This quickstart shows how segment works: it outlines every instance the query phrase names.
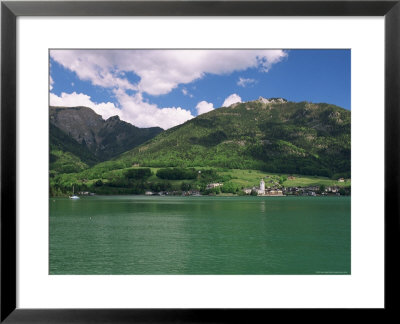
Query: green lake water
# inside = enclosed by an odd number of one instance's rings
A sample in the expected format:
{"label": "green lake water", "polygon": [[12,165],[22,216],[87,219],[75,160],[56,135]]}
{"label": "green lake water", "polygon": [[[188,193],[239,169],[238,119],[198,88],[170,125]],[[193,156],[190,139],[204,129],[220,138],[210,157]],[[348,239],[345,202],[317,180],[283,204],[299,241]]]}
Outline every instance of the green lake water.
{"label": "green lake water", "polygon": [[350,197],[171,197],[119,196],[82,197],[77,201],[61,198],[50,198],[49,203],[50,207],[49,232],[49,274],[350,274]]}

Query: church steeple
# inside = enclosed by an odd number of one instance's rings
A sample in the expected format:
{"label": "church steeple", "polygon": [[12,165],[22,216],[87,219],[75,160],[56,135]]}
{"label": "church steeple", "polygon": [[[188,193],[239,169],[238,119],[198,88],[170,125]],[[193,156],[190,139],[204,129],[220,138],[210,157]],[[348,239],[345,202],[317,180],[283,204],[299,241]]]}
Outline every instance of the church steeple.
{"label": "church steeple", "polygon": [[264,191],[265,189],[265,183],[263,179],[261,179],[260,184],[260,190]]}

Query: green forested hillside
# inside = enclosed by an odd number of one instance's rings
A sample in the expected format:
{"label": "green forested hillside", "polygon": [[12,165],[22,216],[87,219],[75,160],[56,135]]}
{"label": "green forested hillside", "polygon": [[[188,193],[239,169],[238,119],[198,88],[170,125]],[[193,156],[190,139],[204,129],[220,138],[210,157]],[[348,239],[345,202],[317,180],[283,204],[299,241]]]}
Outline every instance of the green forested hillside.
{"label": "green forested hillside", "polygon": [[[73,185],[78,190],[94,192],[98,194],[142,194],[147,190],[156,191],[176,191],[192,189],[207,192],[206,185],[214,181],[223,183],[220,192],[240,194],[243,188],[256,186],[260,178],[267,177],[276,186],[350,186],[350,127],[351,112],[333,105],[302,102],[298,103],[282,101],[264,102],[257,100],[211,111],[161,133],[150,140],[116,157],[89,167],[94,158],[90,150],[84,149],[83,144],[88,146],[88,142],[79,144],[68,135],[66,139],[59,136],[64,133],[51,132],[58,135],[56,142],[53,138],[51,157],[57,158],[49,165],[59,171],[50,178],[50,195],[64,195],[70,192]],[[344,182],[337,181],[341,177],[346,178]],[[118,133],[114,127],[113,132]]]}
{"label": "green forested hillside", "polygon": [[177,166],[184,167],[205,166],[235,169],[254,169],[272,172],[327,176],[343,175],[350,178],[350,111],[328,104],[316,104],[305,102],[284,102],[264,103],[258,100],[234,105],[229,107],[216,109],[168,130],[142,145],[121,155],[115,162],[127,167],[135,164],[154,167],[170,167]]}

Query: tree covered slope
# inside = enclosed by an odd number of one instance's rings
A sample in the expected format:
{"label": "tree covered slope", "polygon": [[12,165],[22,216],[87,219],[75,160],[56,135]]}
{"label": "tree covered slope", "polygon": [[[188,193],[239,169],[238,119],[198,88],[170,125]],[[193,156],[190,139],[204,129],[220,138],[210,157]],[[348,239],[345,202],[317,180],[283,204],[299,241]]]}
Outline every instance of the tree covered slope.
{"label": "tree covered slope", "polygon": [[306,102],[288,102],[283,99],[268,99],[260,98],[259,100],[236,104],[229,107],[220,108],[199,116],[180,125],[161,133],[149,141],[121,155],[115,161],[127,166],[138,164],[142,166],[165,167],[179,166],[183,167],[202,166],[224,167],[234,169],[256,169],[272,172],[327,176],[331,177],[337,174],[345,174],[346,178],[350,176],[350,148],[351,112],[333,105],[323,103],[317,104]]}

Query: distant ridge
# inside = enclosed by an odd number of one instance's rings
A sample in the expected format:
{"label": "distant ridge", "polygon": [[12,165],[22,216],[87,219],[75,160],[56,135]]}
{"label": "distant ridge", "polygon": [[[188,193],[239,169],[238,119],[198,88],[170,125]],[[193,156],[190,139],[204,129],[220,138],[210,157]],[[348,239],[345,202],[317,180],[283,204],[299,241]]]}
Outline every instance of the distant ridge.
{"label": "distant ridge", "polygon": [[[50,150],[69,153],[69,158],[75,160],[71,164],[73,165],[77,160],[89,165],[110,159],[147,141],[164,130],[158,127],[146,128],[139,128],[120,120],[118,116],[114,116],[105,120],[91,109],[87,107],[57,107],[49,106],[50,133]],[[61,155],[58,152],[58,158],[53,153],[53,165]],[[72,166],[67,170],[73,170]]]}
{"label": "distant ridge", "polygon": [[135,164],[157,167],[182,166],[210,166],[245,169],[256,169],[273,172],[292,173],[309,175],[332,176],[340,173],[350,178],[350,148],[351,112],[337,106],[324,103],[290,102],[282,98],[260,98],[256,100],[243,103],[237,103],[208,112],[163,132],[149,141],[121,155],[117,160],[127,166]]}

